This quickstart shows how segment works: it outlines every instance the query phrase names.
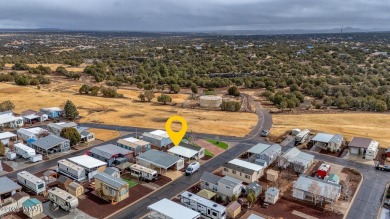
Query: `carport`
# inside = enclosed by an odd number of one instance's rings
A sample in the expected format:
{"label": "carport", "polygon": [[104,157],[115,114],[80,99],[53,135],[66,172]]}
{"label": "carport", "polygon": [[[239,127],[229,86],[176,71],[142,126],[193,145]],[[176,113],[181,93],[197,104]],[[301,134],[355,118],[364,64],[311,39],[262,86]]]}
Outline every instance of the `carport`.
{"label": "carport", "polygon": [[184,159],[177,156],[153,149],[143,153],[136,157],[137,164],[150,168],[155,169],[157,168],[160,172],[160,175],[164,169],[166,174],[168,169],[179,170],[183,168],[184,168]]}
{"label": "carport", "polygon": [[188,148],[183,147],[179,145],[174,147],[173,147],[167,151],[170,153],[180,157],[187,158],[189,162],[192,158],[196,160],[197,160],[197,157],[198,151],[193,150]]}

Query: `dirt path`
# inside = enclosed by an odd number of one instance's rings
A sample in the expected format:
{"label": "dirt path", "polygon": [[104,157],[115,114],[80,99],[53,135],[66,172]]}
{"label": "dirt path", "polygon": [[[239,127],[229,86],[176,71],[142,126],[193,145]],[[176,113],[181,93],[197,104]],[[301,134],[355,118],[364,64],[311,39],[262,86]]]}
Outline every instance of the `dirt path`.
{"label": "dirt path", "polygon": [[217,156],[225,151],[224,149],[223,151],[223,149],[216,146],[205,140],[201,139],[198,139],[194,142],[198,145],[204,148],[212,153],[216,156]]}

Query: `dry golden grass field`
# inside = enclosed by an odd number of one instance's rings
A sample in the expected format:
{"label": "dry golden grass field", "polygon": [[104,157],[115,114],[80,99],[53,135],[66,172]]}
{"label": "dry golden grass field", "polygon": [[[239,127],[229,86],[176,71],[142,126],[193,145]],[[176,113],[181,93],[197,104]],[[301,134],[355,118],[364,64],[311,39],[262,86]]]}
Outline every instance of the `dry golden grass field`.
{"label": "dry golden grass field", "polygon": [[286,131],[291,130],[294,128],[298,128],[302,129],[307,128],[313,131],[318,131],[330,133],[339,133],[343,135],[346,140],[351,140],[353,136],[368,137],[380,142],[381,147],[390,147],[390,114],[370,113],[343,113],[341,114],[300,114],[296,115],[278,114],[273,114],[273,125],[271,133],[274,137],[282,134]]}
{"label": "dry golden grass field", "polygon": [[[83,72],[83,71],[85,67],[86,66],[82,67],[73,67],[69,65],[61,64],[26,64],[30,67],[32,67],[34,68],[40,65],[44,66],[45,67],[50,67],[52,71],[55,71],[58,67],[62,66],[66,68],[68,71],[79,72]],[[5,64],[5,67],[10,68],[15,64]]]}
{"label": "dry golden grass field", "polygon": [[108,141],[119,137],[121,132],[113,130],[99,129],[95,128],[91,128],[87,131],[94,133],[96,139],[104,141]]}
{"label": "dry golden grass field", "polygon": [[[74,91],[79,89],[74,86],[68,89],[57,89],[53,92],[54,84],[49,85],[51,91],[44,85],[40,91],[34,87],[23,87],[4,83],[0,83],[0,100],[10,100],[16,105],[15,112],[19,113],[25,110],[30,109],[37,110],[44,107],[61,106],[69,99],[77,106],[82,118],[81,122],[89,122],[119,125],[124,126],[134,126],[161,129],[165,129],[165,122],[170,116],[178,114],[182,116],[187,120],[188,126],[188,131],[235,136],[243,136],[247,134],[257,122],[257,116],[252,113],[246,113],[240,112],[236,113],[217,111],[211,111],[182,108],[178,106],[165,106],[156,102],[157,97],[150,103],[142,103],[137,100],[138,92],[130,90],[118,90],[119,93],[123,93],[127,98],[123,99],[112,99],[108,98],[79,95]],[[174,103],[179,103],[184,101],[188,96],[184,94],[171,94]]]}

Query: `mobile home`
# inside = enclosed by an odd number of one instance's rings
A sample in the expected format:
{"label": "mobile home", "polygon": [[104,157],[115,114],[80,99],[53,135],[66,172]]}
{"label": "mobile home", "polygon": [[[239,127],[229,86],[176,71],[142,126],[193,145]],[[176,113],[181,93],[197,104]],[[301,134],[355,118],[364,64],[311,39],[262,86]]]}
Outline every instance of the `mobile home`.
{"label": "mobile home", "polygon": [[84,168],[71,162],[67,160],[63,159],[58,161],[58,171],[63,174],[72,178],[79,181],[86,179],[86,173]]}
{"label": "mobile home", "polygon": [[130,166],[130,172],[132,176],[143,179],[147,180],[152,181],[156,180],[158,175],[157,171],[149,168],[147,168],[137,164],[134,164]]}
{"label": "mobile home", "polygon": [[46,187],[45,182],[41,179],[30,173],[26,171],[22,171],[22,172],[17,173],[17,179],[20,184],[24,186],[38,194],[42,193],[42,192],[46,191]]}
{"label": "mobile home", "polygon": [[298,144],[304,143],[309,137],[310,135],[310,130],[306,129],[305,129],[301,131],[295,136],[295,142]]}
{"label": "mobile home", "polygon": [[180,196],[181,203],[185,205],[186,207],[196,211],[202,214],[204,218],[217,219],[225,219],[226,217],[226,207],[225,207],[214,202],[187,191],[184,191]]}
{"label": "mobile home", "polygon": [[55,187],[54,187],[48,191],[48,197],[51,202],[56,206],[58,206],[62,208],[62,209],[66,211],[70,211],[76,208],[78,208],[77,207],[79,203],[78,198],[71,194],[59,188]]}
{"label": "mobile home", "polygon": [[35,150],[29,147],[28,146],[21,143],[16,143],[15,145],[14,143],[15,153],[18,155],[22,156],[24,158],[29,158],[36,155]]}

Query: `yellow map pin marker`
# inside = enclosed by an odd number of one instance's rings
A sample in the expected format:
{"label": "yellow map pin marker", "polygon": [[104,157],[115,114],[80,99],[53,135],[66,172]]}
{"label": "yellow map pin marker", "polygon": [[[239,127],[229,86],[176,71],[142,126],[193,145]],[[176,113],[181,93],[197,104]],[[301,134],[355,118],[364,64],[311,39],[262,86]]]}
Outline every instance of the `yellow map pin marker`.
{"label": "yellow map pin marker", "polygon": [[[168,119],[165,126],[166,130],[166,131],[171,139],[175,146],[179,145],[179,144],[186,133],[187,129],[187,123],[185,119],[183,117],[176,115],[177,116],[173,116]],[[182,125],[181,130],[177,132],[176,132],[171,129],[171,125],[173,121],[179,121]]]}

